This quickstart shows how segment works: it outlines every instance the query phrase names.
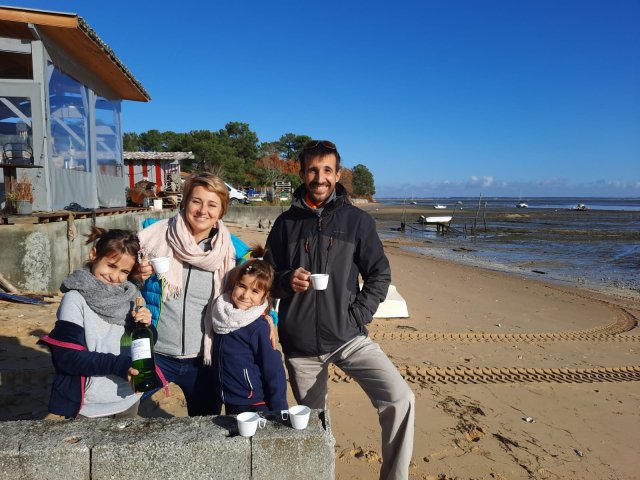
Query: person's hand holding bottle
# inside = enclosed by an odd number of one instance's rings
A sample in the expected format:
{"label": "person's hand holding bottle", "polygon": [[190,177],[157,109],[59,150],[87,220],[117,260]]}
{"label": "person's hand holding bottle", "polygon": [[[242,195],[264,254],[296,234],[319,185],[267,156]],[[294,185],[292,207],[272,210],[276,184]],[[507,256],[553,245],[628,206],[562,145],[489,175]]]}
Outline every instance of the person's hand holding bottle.
{"label": "person's hand holding bottle", "polygon": [[[151,324],[152,316],[150,310],[144,306],[140,306],[135,308],[132,312],[132,316],[135,322],[143,325],[147,327]],[[133,377],[137,376],[140,373],[137,369],[130,367],[128,371],[127,381],[131,382]]]}
{"label": "person's hand holding bottle", "polygon": [[152,315],[149,309],[145,306],[141,306],[136,308],[132,313],[135,322],[143,325],[147,328],[151,323],[152,319]]}

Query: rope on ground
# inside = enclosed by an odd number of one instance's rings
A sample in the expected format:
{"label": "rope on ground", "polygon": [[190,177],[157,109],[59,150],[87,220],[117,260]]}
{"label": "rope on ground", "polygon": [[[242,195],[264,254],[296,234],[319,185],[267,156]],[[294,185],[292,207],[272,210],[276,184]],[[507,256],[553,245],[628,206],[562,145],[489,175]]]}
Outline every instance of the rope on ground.
{"label": "rope on ground", "polygon": [[74,217],[73,213],[69,213],[67,220],[67,228],[68,250],[68,261],[69,273],[72,273],[74,271],[73,250],[73,244],[75,237],[75,228]]}

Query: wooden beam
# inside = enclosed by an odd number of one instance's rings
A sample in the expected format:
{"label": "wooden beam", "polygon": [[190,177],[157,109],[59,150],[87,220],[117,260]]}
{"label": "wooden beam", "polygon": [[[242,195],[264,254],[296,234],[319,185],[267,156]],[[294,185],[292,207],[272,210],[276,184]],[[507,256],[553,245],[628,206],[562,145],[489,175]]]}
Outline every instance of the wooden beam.
{"label": "wooden beam", "polygon": [[10,21],[22,23],[32,23],[38,25],[45,25],[66,28],[77,28],[78,24],[77,15],[57,12],[33,11],[16,8],[0,7],[0,20]]}

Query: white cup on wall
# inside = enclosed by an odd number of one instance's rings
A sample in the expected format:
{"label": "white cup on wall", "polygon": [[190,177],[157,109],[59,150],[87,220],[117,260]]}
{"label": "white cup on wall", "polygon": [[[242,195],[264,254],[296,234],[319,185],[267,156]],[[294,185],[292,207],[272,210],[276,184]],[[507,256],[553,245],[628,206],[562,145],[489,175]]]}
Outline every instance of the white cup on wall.
{"label": "white cup on wall", "polygon": [[281,411],[281,416],[283,420],[289,419],[292,427],[299,430],[306,428],[308,424],[310,416],[310,408],[306,406],[302,405],[295,405],[297,406],[290,407],[289,410],[285,410]]}
{"label": "white cup on wall", "polygon": [[266,420],[260,417],[257,413],[253,412],[244,412],[237,415],[237,424],[240,435],[244,437],[251,437],[255,434],[258,427],[262,428],[266,426]]}

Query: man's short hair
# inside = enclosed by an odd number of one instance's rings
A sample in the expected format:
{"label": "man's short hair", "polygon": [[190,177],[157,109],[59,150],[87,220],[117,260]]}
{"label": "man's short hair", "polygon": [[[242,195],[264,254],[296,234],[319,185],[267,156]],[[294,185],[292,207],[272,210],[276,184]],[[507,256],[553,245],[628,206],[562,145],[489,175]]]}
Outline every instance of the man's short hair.
{"label": "man's short hair", "polygon": [[305,161],[309,158],[322,157],[330,154],[334,154],[336,158],[336,171],[340,171],[340,162],[341,158],[336,146],[333,142],[326,140],[312,140],[307,142],[299,154],[298,158],[300,163],[300,170],[305,171]]}

